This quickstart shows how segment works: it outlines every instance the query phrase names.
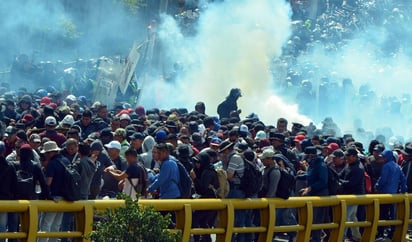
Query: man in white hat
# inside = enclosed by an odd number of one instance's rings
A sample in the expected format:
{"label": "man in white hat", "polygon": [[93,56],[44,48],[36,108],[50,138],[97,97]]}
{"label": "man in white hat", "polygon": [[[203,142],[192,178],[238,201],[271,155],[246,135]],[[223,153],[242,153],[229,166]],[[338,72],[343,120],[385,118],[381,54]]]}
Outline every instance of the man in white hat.
{"label": "man in white hat", "polygon": [[45,128],[46,130],[44,132],[40,133],[40,137],[42,138],[46,137],[53,141],[55,141],[58,146],[59,147],[60,147],[66,142],[66,138],[63,134],[59,133],[55,130],[57,125],[57,123],[56,118],[52,116],[48,116],[45,120]]}
{"label": "man in white hat", "polygon": [[[59,154],[60,149],[55,141],[47,141],[43,146],[43,150],[40,152],[44,154],[47,161],[45,176],[46,176],[46,182],[49,187],[51,196],[55,202],[63,200],[64,190],[64,181],[65,165],[69,165],[69,161],[66,158]],[[40,231],[46,231],[59,232],[60,230],[63,217],[63,213],[51,212],[49,213],[45,213],[40,225]],[[53,241],[57,241],[59,240],[54,238],[52,239],[42,238],[38,240],[41,242]]]}

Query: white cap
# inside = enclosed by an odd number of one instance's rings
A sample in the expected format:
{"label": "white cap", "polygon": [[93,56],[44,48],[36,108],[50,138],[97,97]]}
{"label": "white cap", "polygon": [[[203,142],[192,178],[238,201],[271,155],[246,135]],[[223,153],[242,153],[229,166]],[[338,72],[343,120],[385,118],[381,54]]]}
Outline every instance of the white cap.
{"label": "white cap", "polygon": [[121,150],[121,145],[119,141],[111,141],[111,142],[105,145],[105,147],[111,149],[109,148],[113,148],[116,149]]}
{"label": "white cap", "polygon": [[55,126],[57,125],[57,121],[56,121],[55,117],[51,116],[48,116],[45,120],[45,125],[50,126]]}
{"label": "white cap", "polygon": [[73,116],[69,114],[67,114],[61,122],[61,124],[66,124],[72,126],[74,123],[75,122]]}

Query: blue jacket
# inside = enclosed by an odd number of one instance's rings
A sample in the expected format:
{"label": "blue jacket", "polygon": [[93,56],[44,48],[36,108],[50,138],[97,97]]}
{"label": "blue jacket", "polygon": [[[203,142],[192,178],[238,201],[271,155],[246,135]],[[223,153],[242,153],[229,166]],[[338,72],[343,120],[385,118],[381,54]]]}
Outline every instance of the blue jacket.
{"label": "blue jacket", "polygon": [[308,194],[311,196],[319,196],[328,195],[328,171],[326,165],[324,161],[321,157],[318,157],[313,160],[309,162],[309,166],[307,172],[307,186],[311,188],[311,192]]}
{"label": "blue jacket", "polygon": [[179,180],[180,182],[179,171],[176,162],[170,159],[163,162],[160,167],[160,172],[156,177],[153,183],[149,187],[147,191],[152,192],[155,190],[160,189],[160,198],[165,199],[180,198],[180,191],[178,186]]}
{"label": "blue jacket", "polygon": [[379,193],[386,194],[395,194],[400,192],[403,193],[407,192],[406,179],[400,167],[392,160],[388,160],[383,166],[381,175],[378,180],[375,186]]}

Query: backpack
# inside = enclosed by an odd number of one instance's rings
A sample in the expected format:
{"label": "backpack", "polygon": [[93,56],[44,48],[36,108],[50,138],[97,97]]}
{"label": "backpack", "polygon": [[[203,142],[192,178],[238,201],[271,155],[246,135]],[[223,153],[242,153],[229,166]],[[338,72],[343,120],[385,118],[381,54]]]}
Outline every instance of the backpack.
{"label": "backpack", "polygon": [[133,188],[136,193],[136,194],[140,194],[142,197],[146,197],[147,195],[147,191],[146,191],[149,184],[148,173],[145,167],[139,162],[138,161],[137,166],[141,168],[140,169],[139,175],[140,177],[138,181],[138,184],[134,185],[130,178],[127,178],[130,184]]}
{"label": "backpack", "polygon": [[81,196],[80,191],[80,185],[81,177],[78,171],[78,169],[77,165],[72,163],[66,166],[60,159],[59,161],[62,166],[66,169],[64,169],[63,182],[63,196],[65,200],[70,201],[75,201],[80,200]]}
{"label": "backpack", "polygon": [[341,182],[339,176],[339,174],[334,170],[328,166],[327,168],[328,170],[328,187],[329,195],[334,195],[341,194],[342,192],[342,187]]}
{"label": "backpack", "polygon": [[34,193],[34,181],[33,174],[23,170],[17,170],[16,172],[17,178],[16,189],[15,198],[18,199],[33,199]]}
{"label": "backpack", "polygon": [[276,193],[276,197],[282,198],[284,199],[288,199],[295,186],[296,181],[295,176],[290,173],[285,169],[276,168],[280,170],[281,177],[280,178],[277,189]]}
{"label": "backpack", "polygon": [[364,174],[365,180],[365,189],[366,193],[372,193],[372,182],[371,178],[367,172],[365,170]]}
{"label": "backpack", "polygon": [[[214,169],[217,174],[218,181],[219,185],[218,189],[213,189],[215,193],[216,197],[221,198],[225,198],[228,194],[230,190],[230,186],[228,181],[227,178],[227,174],[225,170],[221,168]],[[212,187],[213,187],[213,185],[209,185]]]}
{"label": "backpack", "polygon": [[180,179],[178,183],[177,184],[179,188],[181,196],[179,197],[182,198],[191,198],[192,192],[192,180],[183,164],[181,162],[177,161],[175,161],[177,165],[179,173],[179,177]]}
{"label": "backpack", "polygon": [[244,171],[243,176],[239,179],[241,180],[240,189],[245,192],[246,197],[250,197],[254,195],[257,195],[261,189],[263,184],[263,177],[262,173],[259,169],[256,164],[249,161],[248,161],[242,157],[244,164]]}

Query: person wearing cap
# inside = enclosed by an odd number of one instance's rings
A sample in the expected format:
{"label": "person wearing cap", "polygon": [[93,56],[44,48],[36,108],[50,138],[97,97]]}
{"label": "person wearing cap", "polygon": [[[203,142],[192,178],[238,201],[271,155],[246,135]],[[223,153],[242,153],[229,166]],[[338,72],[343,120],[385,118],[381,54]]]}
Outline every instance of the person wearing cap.
{"label": "person wearing cap", "polygon": [[190,154],[194,152],[191,149],[190,145],[186,144],[179,144],[176,149],[176,157],[178,160],[178,161],[182,163],[189,175],[193,167],[193,161]]}
{"label": "person wearing cap", "polygon": [[[365,188],[365,183],[364,170],[363,166],[360,161],[358,155],[358,151],[354,148],[351,147],[346,150],[345,155],[346,165],[342,173],[341,177],[343,178],[342,183],[343,194],[354,195],[362,195],[366,193]],[[357,222],[358,220],[357,215],[358,205],[347,205],[346,221]],[[358,227],[351,227],[352,237],[352,241],[361,241],[361,235]],[[346,227],[344,235],[346,236],[347,229]]]}
{"label": "person wearing cap", "polygon": [[40,135],[36,134],[31,134],[29,138],[29,144],[32,148],[34,152],[34,160],[38,162],[40,162],[40,157],[39,155],[40,153],[41,139]]}
{"label": "person wearing cap", "polygon": [[126,113],[124,113],[119,116],[120,123],[120,127],[124,129],[125,127],[126,129],[126,126],[130,125],[131,120],[130,116]]}
{"label": "person wearing cap", "polygon": [[103,177],[104,183],[100,193],[101,195],[102,196],[107,195],[110,197],[115,197],[117,193],[121,191],[118,186],[118,181],[113,178],[113,176],[108,172],[116,170],[125,171],[127,168],[127,163],[125,159],[121,156],[120,157],[121,148],[121,144],[117,141],[115,140],[105,145],[103,145],[107,148],[107,152],[110,158],[113,163],[113,165],[105,168],[104,171]]}
{"label": "person wearing cap", "polygon": [[[5,159],[6,146],[4,142],[0,140],[0,169],[2,173],[2,183],[0,187],[0,200],[13,200],[15,191],[16,191],[17,179],[16,171],[14,165],[13,165]],[[8,213],[2,212],[0,214],[0,232],[7,232],[8,217]]]}
{"label": "person wearing cap", "polygon": [[148,192],[153,193],[160,190],[160,199],[175,199],[181,197],[180,191],[178,186],[178,182],[180,179],[179,174],[179,170],[175,161],[170,158],[170,151],[165,143],[159,143],[161,144],[156,144],[153,150],[154,159],[156,159],[160,164],[160,172],[156,175],[154,180],[148,188]]}
{"label": "person wearing cap", "polygon": [[79,147],[78,146],[79,142],[76,140],[72,138],[68,138],[65,144],[65,146],[60,152],[60,154],[64,156],[66,158],[72,163],[76,162],[77,161],[79,157],[78,150]]}
{"label": "person wearing cap", "polygon": [[370,174],[372,182],[372,187],[375,187],[376,184],[380,176],[381,176],[382,168],[384,164],[383,160],[380,156],[380,154],[384,151],[385,147],[384,145],[378,142],[373,146],[371,155],[368,157],[370,164],[371,169],[371,174]]}
{"label": "person wearing cap", "polygon": [[280,173],[279,168],[274,158],[275,152],[272,148],[266,148],[259,156],[259,158],[262,162],[265,167],[263,173],[263,186],[261,192],[259,193],[259,197],[270,198],[276,197],[277,186],[280,179]]}
{"label": "person wearing cap", "polygon": [[[96,156],[97,158],[95,162],[96,166],[96,170],[93,176],[93,178],[90,185],[90,190],[89,199],[93,200],[96,199],[100,192],[102,185],[103,175],[104,169],[110,166],[113,166],[113,162],[111,161],[109,156],[102,143],[100,140],[96,140],[91,143],[90,148],[90,156]],[[109,194],[103,194],[103,196],[101,197],[103,197]]]}
{"label": "person wearing cap", "polygon": [[138,155],[142,154],[142,146],[144,138],[145,138],[143,134],[139,132],[134,132],[130,137],[129,135],[130,143],[130,147],[131,147],[136,150],[136,151]]}
{"label": "person wearing cap", "polygon": [[[328,171],[325,163],[323,157],[320,156],[317,148],[313,146],[310,146],[305,148],[304,152],[306,159],[309,164],[307,171],[307,187],[303,188],[299,192],[301,196],[326,196],[329,194],[328,189]],[[326,208],[322,207],[318,207],[313,209],[313,223],[324,223],[326,218]],[[321,242],[321,230],[312,230],[312,236],[311,241]]]}
{"label": "person wearing cap", "polygon": [[298,161],[298,159],[296,155],[292,150],[288,148],[285,141],[286,141],[286,136],[282,133],[277,132],[273,130],[269,132],[269,139],[273,148],[279,153],[283,154],[289,161],[289,162],[293,164],[293,167],[290,168],[292,168],[294,172],[300,169],[300,165]]}
{"label": "person wearing cap", "polygon": [[21,115],[17,113],[15,109],[15,105],[14,101],[9,99],[8,101],[7,99],[4,105],[5,105],[5,109],[6,110],[2,111],[2,117],[1,121],[3,121],[7,126],[9,125],[11,121],[16,121],[20,119],[21,117]]}
{"label": "person wearing cap", "polygon": [[42,139],[46,137],[53,141],[55,141],[59,147],[63,147],[62,146],[66,141],[66,137],[62,134],[56,131],[57,122],[55,117],[51,116],[47,116],[45,120],[45,128],[46,130],[39,134]]}
{"label": "person wearing cap", "polygon": [[114,139],[114,135],[110,128],[106,128],[100,131],[100,135],[99,137],[100,141],[104,144],[108,144],[110,142]]}
{"label": "person wearing cap", "polygon": [[[193,158],[194,162],[194,167],[189,173],[193,181],[196,193],[202,198],[216,198],[216,191],[219,187],[219,183],[217,174],[214,168],[213,164],[211,164],[210,156],[205,152],[202,152]],[[211,228],[214,226],[217,213],[217,211],[209,210],[198,210],[193,215],[194,220],[193,223],[195,228]],[[212,241],[210,235],[203,235],[201,236],[194,236],[194,241]]]}
{"label": "person wearing cap", "polygon": [[12,153],[15,147],[15,144],[18,138],[17,135],[17,131],[18,131],[15,127],[11,126],[8,126],[5,131],[4,135],[5,139],[4,140],[6,148],[5,154],[4,155],[6,156]]}
{"label": "person wearing cap", "polygon": [[[228,139],[227,139],[221,143],[218,151],[223,162],[223,168],[227,173],[227,178],[229,182],[230,186],[230,190],[227,198],[245,198],[246,196],[245,192],[241,188],[241,178],[244,173],[244,160],[234,149],[235,144]],[[251,224],[251,219],[247,217],[249,210],[237,210],[235,213],[235,227],[243,227]],[[250,241],[251,234],[237,234],[237,241]]]}
{"label": "person wearing cap", "polygon": [[331,162],[327,163],[328,167],[334,170],[338,174],[339,174],[344,170],[345,166],[345,154],[341,149],[337,149],[330,155],[331,157]]}
{"label": "person wearing cap", "polygon": [[[379,156],[382,160],[384,164],[382,168],[382,172],[375,186],[377,193],[382,194],[394,194],[403,193],[407,192],[406,179],[400,167],[395,163],[393,150],[385,149]],[[396,214],[394,210],[394,204],[380,204],[380,220],[390,220],[394,219]],[[376,238],[384,237],[384,227],[380,226],[378,229],[378,233]],[[391,228],[388,233],[388,238],[391,239],[394,231],[395,226],[391,226]]]}
{"label": "person wearing cap", "polygon": [[115,130],[114,135],[114,140],[119,142],[121,145],[121,149],[120,156],[124,158],[125,158],[125,152],[128,148],[129,150],[130,145],[126,138],[126,136],[127,134],[125,129],[123,128],[119,128]]}
{"label": "person wearing cap", "polygon": [[[42,152],[48,162],[45,171],[46,183],[49,187],[51,198],[56,202],[63,200],[64,190],[64,176],[65,168],[62,164],[67,165],[71,162],[59,154],[60,149],[55,141],[48,141],[44,143]],[[57,212],[46,212],[40,224],[40,231],[56,232],[60,232],[63,217],[63,213]],[[42,238],[37,241],[43,242],[52,241],[46,238]],[[57,239],[52,240],[57,242]]]}

